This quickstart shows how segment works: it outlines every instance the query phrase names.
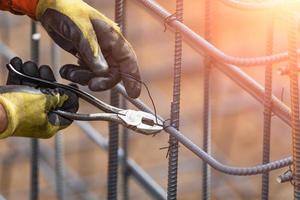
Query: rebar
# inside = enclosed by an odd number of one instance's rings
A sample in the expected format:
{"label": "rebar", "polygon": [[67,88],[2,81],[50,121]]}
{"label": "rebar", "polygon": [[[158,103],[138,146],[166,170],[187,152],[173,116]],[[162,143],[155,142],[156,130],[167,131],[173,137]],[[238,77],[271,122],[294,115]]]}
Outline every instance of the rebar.
{"label": "rebar", "polygon": [[295,15],[292,8],[289,14],[289,24],[288,33],[288,42],[289,62],[288,62],[290,78],[290,84],[291,106],[291,111],[292,133],[292,137],[293,159],[293,171],[294,193],[294,199],[296,200],[300,199],[300,131],[299,98],[298,71],[299,71],[298,67],[297,50],[297,45],[298,20]]}
{"label": "rebar", "polygon": [[276,179],[278,183],[284,183],[290,181],[292,181],[293,177],[293,174],[291,170],[289,170],[286,172],[282,175],[281,175],[278,177]]}
{"label": "rebar", "polygon": [[[31,139],[31,146],[32,150],[31,159],[31,186],[30,199],[33,200],[38,200],[39,198],[39,166],[38,168],[39,162],[39,143],[38,139]],[[39,60],[39,45],[40,35],[37,31],[37,26],[36,22],[32,21],[31,28],[31,57],[32,61],[38,64]]]}
{"label": "rebar", "polygon": [[249,2],[237,0],[218,0],[221,2],[225,5],[227,5],[227,6],[241,10],[272,10],[280,8],[282,8],[282,6],[286,6],[287,4],[291,5],[295,5],[300,3],[294,0],[274,0],[266,2]]}
{"label": "rebar", "polygon": [[[275,63],[285,61],[288,59],[288,54],[287,52],[276,54],[269,56],[249,57],[251,58],[239,57],[231,56],[226,54],[207,41],[202,37],[193,31],[187,26],[177,20],[167,20],[168,23],[166,23],[166,19],[170,18],[172,15],[155,1],[151,0],[135,0],[138,2],[149,11],[157,17],[158,17],[161,22],[168,25],[167,27],[176,30],[180,32],[187,43],[199,53],[203,55],[212,57],[215,61],[222,63],[231,64],[241,66],[253,66],[266,64],[271,63]],[[297,50],[297,54],[300,55],[300,50]]]}
{"label": "rebar", "polygon": [[[277,169],[291,165],[293,162],[292,157],[288,157],[280,160],[273,161],[267,164],[263,164],[251,167],[235,167],[222,164],[194,143],[180,132],[173,127],[169,126],[165,127],[165,131],[173,136],[184,146],[196,155],[205,162],[206,162],[212,167],[217,170],[226,174],[236,175],[241,176],[246,176],[260,174]],[[148,112],[154,114],[154,112],[146,105],[142,101],[138,99],[133,99],[128,96],[123,86],[122,87],[119,83],[116,88],[120,94],[121,94],[129,101],[138,108],[143,111]],[[158,116],[160,120],[164,121],[164,119]]]}
{"label": "rebar", "polygon": [[[204,92],[203,99],[203,150],[209,154],[210,154],[211,150],[211,113],[210,90],[211,68],[212,63],[210,58],[206,57],[204,60],[203,83],[203,94]],[[207,163],[203,162],[202,168],[202,199],[205,200],[209,200],[210,198],[210,193],[211,171]],[[204,23],[204,27],[205,31],[204,36],[207,41],[211,42],[212,38],[211,27],[211,16],[212,2],[209,0],[205,0],[205,8],[204,12],[205,14]]]}
{"label": "rebar", "polygon": [[56,195],[58,200],[63,200],[65,199],[65,195],[64,188],[65,188],[64,181],[64,163],[63,144],[63,134],[62,132],[58,132],[55,137],[55,166],[56,184]]}
{"label": "rebar", "polygon": [[[133,160],[129,158],[127,160],[128,173],[148,192],[154,199],[161,200],[165,200],[167,199],[167,195],[163,188],[154,181],[149,174],[148,174]],[[107,150],[108,150],[108,141],[104,138],[100,132],[99,132],[88,123],[86,122],[81,122],[79,121],[75,123],[83,130],[83,131],[96,145],[102,149]],[[118,153],[119,161],[122,161],[124,156],[124,150],[120,147]]]}
{"label": "rebar", "polygon": [[[108,178],[107,199],[110,200],[116,200],[118,195],[118,189],[117,191],[118,181],[118,157],[119,135],[119,127],[118,123],[113,122],[109,122],[109,151]],[[124,1],[122,0],[115,0],[115,20],[118,25],[122,28],[123,15]],[[112,106],[119,107],[120,101],[119,95],[115,89],[112,89],[111,92],[110,101]]]}
{"label": "rebar", "polygon": [[[171,104],[171,125],[179,131],[180,109],[180,105],[181,83],[181,76],[182,54],[182,37],[180,32],[176,31],[175,34],[175,43],[174,66],[173,90],[173,101]],[[168,162],[168,181],[167,196],[168,200],[173,200],[177,199],[177,187],[178,165],[178,155],[179,151],[178,146],[178,142],[175,137],[170,135],[169,138]],[[181,22],[183,21],[183,0],[176,0],[176,19]]]}
{"label": "rebar", "polygon": [[[263,148],[262,163],[265,164],[270,162],[270,148],[271,130],[272,108],[272,64],[268,64],[265,69],[265,86],[264,107],[264,118],[263,139]],[[266,51],[267,55],[271,55],[273,52],[273,34],[274,24],[273,13],[271,13],[271,21],[268,27],[267,34],[267,40]],[[264,200],[268,200],[269,198],[269,173],[267,172],[262,175],[262,188],[261,199]]]}
{"label": "rebar", "polygon": [[[129,131],[127,128],[123,127],[122,136],[122,147],[124,152],[124,156],[122,158],[122,184],[123,200],[129,200],[129,178],[130,174],[129,169],[127,165],[128,159],[129,138]],[[127,107],[127,102],[125,98],[123,96],[122,99],[122,108],[126,109]]]}
{"label": "rebar", "polygon": [[[115,200],[117,199],[117,195],[118,175],[118,154],[119,134],[119,128],[118,123],[113,122],[109,122],[109,146],[108,157],[109,161],[108,166],[108,176],[107,199],[110,200]],[[111,96],[110,101],[112,106],[114,106],[118,107],[119,105],[119,96],[116,92],[116,91],[112,90],[111,92]]]}
{"label": "rebar", "polygon": [[[121,146],[123,149],[124,155],[122,158],[122,190],[123,196],[122,194],[123,200],[129,200],[129,184],[130,170],[128,166],[128,157],[129,151],[128,153],[129,143],[129,129],[122,127],[122,142]],[[125,38],[127,35],[127,26],[126,22],[127,18],[127,0],[123,0],[123,17],[122,15],[119,21],[120,21],[120,27],[122,32]],[[125,98],[123,96],[121,99],[122,107],[123,109],[127,109],[127,102]]]}
{"label": "rebar", "polygon": [[[64,172],[64,140],[63,142],[64,137],[62,132],[58,132],[55,136],[55,177],[56,185],[55,183],[56,191],[56,195],[58,200],[64,200],[65,198],[65,193]],[[51,45],[51,65],[54,72],[56,78],[59,77],[58,66],[59,68],[60,62],[60,57],[59,48],[56,44],[52,42]]]}

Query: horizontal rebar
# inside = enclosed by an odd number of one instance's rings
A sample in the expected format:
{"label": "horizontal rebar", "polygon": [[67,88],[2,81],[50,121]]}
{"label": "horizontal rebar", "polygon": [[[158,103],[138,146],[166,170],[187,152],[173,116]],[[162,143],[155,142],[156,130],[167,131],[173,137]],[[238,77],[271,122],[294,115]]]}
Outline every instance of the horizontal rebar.
{"label": "horizontal rebar", "polygon": [[274,0],[266,2],[245,2],[238,0],[218,0],[227,6],[241,10],[268,10],[280,8],[287,5],[288,3],[289,5],[298,4],[299,6],[299,1],[291,0]]}
{"label": "horizontal rebar", "polygon": [[284,183],[290,181],[292,181],[293,177],[293,174],[291,170],[288,171],[282,175],[278,176],[276,179],[278,183]]}
{"label": "horizontal rebar", "polygon": [[[223,63],[232,64],[240,66],[253,66],[285,61],[288,59],[288,54],[287,52],[276,54],[269,56],[249,57],[247,58],[231,56],[226,54],[222,51],[207,41],[184,24],[173,18],[170,19],[171,14],[165,9],[156,2],[152,0],[135,0],[138,2],[148,11],[152,11],[151,13],[156,17],[158,17],[161,22],[168,26],[165,27],[171,28],[174,31],[179,31],[187,43],[198,52],[207,56],[211,56],[216,61]],[[298,50],[297,53],[300,54],[300,50]]]}
{"label": "horizontal rebar", "polygon": [[[227,174],[237,175],[242,176],[255,175],[281,168],[292,164],[292,158],[288,157],[280,160],[269,162],[271,163],[259,165],[251,167],[234,167],[222,164],[203,150],[180,132],[173,127],[165,127],[165,131],[173,136],[182,144],[205,162],[206,162],[212,167],[217,170]],[[120,93],[134,105],[138,108],[146,112],[154,114],[152,110],[139,99],[135,99],[129,98],[123,86],[119,84],[115,87]],[[162,117],[157,116],[162,120]]]}
{"label": "horizontal rebar", "polygon": [[[249,75],[239,68],[233,65],[225,64],[216,64],[215,67],[221,71],[238,85],[241,87],[259,102],[262,104],[264,103],[264,87],[252,78]],[[289,126],[291,126],[291,113],[290,108],[281,101],[276,97],[272,94],[272,109],[273,113]]]}

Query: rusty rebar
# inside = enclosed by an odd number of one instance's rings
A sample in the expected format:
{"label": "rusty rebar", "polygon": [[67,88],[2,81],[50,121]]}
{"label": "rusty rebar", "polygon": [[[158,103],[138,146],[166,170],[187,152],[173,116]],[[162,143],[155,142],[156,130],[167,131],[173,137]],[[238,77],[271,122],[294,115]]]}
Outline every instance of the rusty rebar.
{"label": "rusty rebar", "polygon": [[[216,61],[222,63],[231,64],[241,66],[254,66],[266,64],[271,63],[276,63],[288,60],[288,53],[286,52],[276,54],[269,56],[247,57],[239,57],[228,55],[224,52],[217,48],[202,37],[190,29],[189,27],[177,20],[168,20],[167,27],[179,31],[182,35],[186,42],[198,52],[198,53],[210,56]],[[159,18],[161,22],[166,24],[166,19],[172,15],[165,9],[155,1],[151,0],[135,0],[141,5],[149,11],[151,11],[150,13]],[[297,51],[299,57],[300,54],[300,49]]]}
{"label": "rusty rebar", "polygon": [[290,78],[290,84],[291,106],[291,111],[292,133],[292,137],[293,159],[293,171],[294,193],[294,199],[296,200],[300,199],[300,135],[299,102],[299,93],[298,76],[298,72],[297,45],[297,39],[298,25],[298,21],[292,9],[289,14],[289,19],[288,26],[289,24],[288,33],[288,45],[289,59],[288,63],[290,74],[289,72]]}
{"label": "rusty rebar", "polygon": [[[271,63],[266,66],[265,71],[265,84],[264,105],[264,118],[263,139],[263,148],[262,163],[265,164],[270,162],[270,147],[271,131],[272,109],[272,65]],[[271,13],[271,21],[269,24],[267,32],[267,40],[266,51],[267,55],[271,55],[273,52],[273,34],[274,24],[273,13]],[[262,180],[261,199],[263,200],[267,200],[269,197],[269,172],[263,173]]]}
{"label": "rusty rebar", "polygon": [[[118,123],[113,122],[109,122],[109,152],[108,177],[107,198],[109,200],[116,200],[118,195],[118,188],[117,190],[118,184],[118,158],[119,136],[119,127]],[[122,28],[123,15],[124,1],[122,0],[115,0],[115,20],[118,25]],[[119,95],[115,89],[112,89],[111,92],[110,101],[112,106],[119,107],[120,103],[120,99]]]}
{"label": "rusty rebar", "polygon": [[[179,131],[180,109],[180,105],[181,83],[181,76],[182,54],[182,37],[180,32],[176,31],[175,34],[175,47],[174,64],[173,97],[173,101],[171,104],[171,125]],[[178,155],[179,151],[178,146],[178,142],[176,138],[170,135],[169,138],[169,151],[168,174],[168,179],[167,200],[177,200],[177,189],[178,167]],[[176,0],[176,19],[181,22],[183,21],[183,0]]]}

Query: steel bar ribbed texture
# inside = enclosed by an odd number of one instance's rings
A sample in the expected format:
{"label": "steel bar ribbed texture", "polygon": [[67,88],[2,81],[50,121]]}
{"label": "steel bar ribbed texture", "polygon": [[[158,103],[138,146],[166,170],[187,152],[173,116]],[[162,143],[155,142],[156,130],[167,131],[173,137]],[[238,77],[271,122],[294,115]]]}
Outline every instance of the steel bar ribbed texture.
{"label": "steel bar ribbed texture", "polygon": [[[188,44],[192,47],[198,52],[205,55],[210,56],[216,61],[223,63],[232,64],[240,66],[252,66],[279,62],[288,60],[288,54],[287,52],[271,55],[273,56],[264,56],[249,58],[244,58],[231,56],[226,54],[207,41],[184,24],[176,20],[168,20],[167,26],[180,32]],[[162,23],[166,23],[166,19],[172,15],[162,7],[156,2],[152,0],[135,0],[138,2],[149,11],[161,20]],[[300,50],[297,50],[298,54],[300,54]]]}
{"label": "steel bar ribbed texture", "polygon": [[[128,158],[129,138],[129,129],[122,127],[122,145],[121,143],[124,152],[124,156],[122,158],[122,190],[123,196],[122,194],[123,200],[129,200],[129,176],[130,178],[129,168],[127,164]],[[127,33],[127,2],[128,4],[127,0],[123,0],[123,17],[121,17],[120,22],[121,30],[124,36],[126,37]],[[124,109],[127,109],[127,102],[125,98],[123,96],[121,100],[122,104],[122,108]]]}
{"label": "steel bar ribbed texture", "polygon": [[[263,147],[262,164],[266,164],[270,162],[270,149],[271,129],[272,107],[272,64],[268,64],[265,69],[265,86],[264,107],[264,118],[263,139]],[[267,55],[271,55],[273,51],[273,32],[274,20],[272,15],[271,21],[268,27],[267,34],[267,40],[266,51]],[[269,173],[267,172],[262,175],[262,188],[261,199],[264,200],[268,200],[269,198]]]}
{"label": "steel bar ribbed texture", "polygon": [[298,73],[299,71],[298,66],[298,62],[296,48],[297,50],[297,40],[298,24],[298,20],[295,15],[295,13],[291,10],[289,14],[289,18],[288,41],[289,63],[290,77],[290,84],[291,104],[291,108],[292,114],[291,118],[292,124],[292,137],[293,159],[293,171],[294,193],[294,200],[300,200],[300,135],[299,102],[299,96]]}
{"label": "steel bar ribbed texture", "polygon": [[[135,163],[135,161],[129,158],[128,157],[127,162],[128,171],[133,178],[155,199],[162,200],[166,200],[167,196],[166,192],[162,189],[162,187],[157,184],[139,165]],[[102,149],[107,150],[108,150],[108,141],[104,138],[100,132],[99,132],[88,123],[86,122],[75,122],[91,140],[96,143],[96,145]],[[124,157],[124,150],[120,147],[118,153],[119,161],[122,161]]]}
{"label": "steel bar ribbed texture", "polygon": [[292,180],[293,176],[293,175],[292,171],[288,171],[286,172],[282,175],[281,175],[276,179],[278,183],[284,183]]}
{"label": "steel bar ribbed texture", "polygon": [[[204,95],[203,96],[203,150],[209,154],[210,154],[211,150],[211,113],[210,90],[211,68],[212,63],[210,58],[206,57],[204,60],[203,85],[204,83],[203,91]],[[204,162],[203,161],[202,178],[202,199],[204,200],[208,200],[210,199],[211,183],[211,170],[208,164]],[[204,14],[205,12],[204,25],[204,30],[205,28],[204,35],[206,40],[210,42],[211,42],[212,38],[211,28],[212,24],[211,11],[213,2],[209,0],[205,0],[205,7]]]}
{"label": "steel bar ribbed texture", "polygon": [[[181,83],[181,76],[182,54],[182,37],[180,32],[176,31],[175,34],[175,44],[174,63],[174,67],[173,90],[173,101],[171,104],[171,125],[179,131],[180,109],[180,105]],[[168,166],[168,181],[167,196],[168,200],[177,200],[177,189],[178,167],[178,155],[179,151],[178,146],[178,142],[175,137],[169,135]],[[183,0],[176,0],[176,19],[181,22],[183,21]]]}
{"label": "steel bar ribbed texture", "polygon": [[56,185],[56,195],[58,200],[64,200],[65,198],[65,194],[64,189],[65,191],[64,178],[64,163],[63,144],[63,134],[62,132],[58,132],[55,137],[55,167]]}
{"label": "steel bar ribbed texture", "polygon": [[[38,139],[31,139],[31,166],[31,186],[30,199],[33,200],[38,200],[39,198],[39,169],[38,165],[39,153],[39,143]],[[31,28],[31,60],[37,63],[39,62],[39,43],[40,37],[37,32],[37,23],[32,21]]]}
{"label": "steel bar ribbed texture", "polygon": [[[114,122],[110,122],[109,125],[109,153],[108,151],[109,156],[108,161],[109,159],[108,170],[108,177],[107,198],[109,200],[116,200],[118,196],[118,188],[117,190],[118,184],[118,157],[119,135],[119,127],[118,123]],[[115,20],[118,25],[122,28],[123,15],[124,1],[122,0],[115,0]],[[119,94],[115,91],[117,90],[112,89],[111,91],[110,102],[112,106],[119,107],[120,103],[120,101]]]}
{"label": "steel bar ribbed texture", "polygon": [[[122,158],[122,184],[123,200],[129,200],[129,174],[130,176],[128,165],[127,167],[128,157],[129,138],[129,131],[128,129],[124,127],[122,133],[122,147],[124,152],[124,156]],[[125,98],[123,96],[122,99],[122,108],[126,109],[127,107],[127,102]]]}
{"label": "steel bar ribbed texture", "polygon": [[[110,122],[109,125],[109,145],[108,158],[109,162],[108,167],[108,178],[107,195],[107,199],[112,200],[116,200],[117,198],[118,193],[117,189],[118,183],[118,154],[119,134],[119,128],[118,124],[114,122]],[[119,97],[117,93],[113,90],[111,92],[111,105],[118,107],[119,107]]]}
{"label": "steel bar ribbed texture", "polygon": [[[64,200],[65,198],[65,194],[64,173],[64,146],[63,137],[64,137],[62,132],[58,132],[55,136],[55,176],[56,186],[55,184],[56,190],[56,195],[58,200]],[[53,68],[54,73],[56,77],[60,77],[59,76],[58,68],[60,64],[60,59],[59,48],[55,43],[51,43],[51,65]]]}
{"label": "steel bar ribbed texture", "polygon": [[[175,137],[179,142],[205,162],[206,162],[212,167],[217,170],[227,174],[235,175],[244,176],[259,174],[277,169],[288,166],[292,163],[292,158],[290,157],[275,161],[273,161],[267,164],[258,165],[253,167],[234,167],[222,164],[210,155],[208,154],[202,149],[181,133],[173,127],[165,127],[165,131]],[[129,98],[123,86],[122,87],[119,83],[116,88],[120,94],[121,94],[134,105],[138,108],[144,111],[154,114],[152,110],[146,105],[138,99],[133,99]],[[163,120],[160,116],[159,119]]]}

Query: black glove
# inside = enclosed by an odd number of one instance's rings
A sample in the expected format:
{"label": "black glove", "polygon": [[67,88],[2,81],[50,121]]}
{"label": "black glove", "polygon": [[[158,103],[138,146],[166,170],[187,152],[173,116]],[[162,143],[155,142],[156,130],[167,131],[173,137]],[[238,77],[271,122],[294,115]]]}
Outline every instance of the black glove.
{"label": "black glove", "polygon": [[[35,63],[30,61],[23,63],[21,59],[17,57],[10,60],[10,64],[17,70],[27,75],[34,77],[43,79],[48,81],[55,82],[56,80],[53,73],[51,69],[48,65],[43,65],[38,68],[38,67]],[[54,89],[41,88],[41,92],[46,93],[58,92],[61,96],[66,95],[68,98],[59,109],[64,111],[76,113],[79,107],[78,96],[70,91],[59,88]],[[23,80],[18,75],[11,71],[9,71],[8,79],[7,81],[7,85],[25,85],[37,88],[39,88],[39,85]],[[52,112],[48,113],[48,119],[51,124],[55,124],[57,126],[61,126],[65,127],[71,125],[72,121]]]}
{"label": "black glove", "polygon": [[72,65],[64,66],[61,71],[61,76],[71,81],[85,85],[88,85],[91,90],[96,91],[103,91],[111,88],[122,80],[129,97],[136,98],[140,95],[141,89],[140,77],[136,55],[132,47],[122,34],[118,26],[111,20],[106,17],[101,13],[81,0],[66,1],[66,0],[40,0],[36,10],[37,18],[41,23],[52,39],[61,47],[81,60],[79,67]]}

